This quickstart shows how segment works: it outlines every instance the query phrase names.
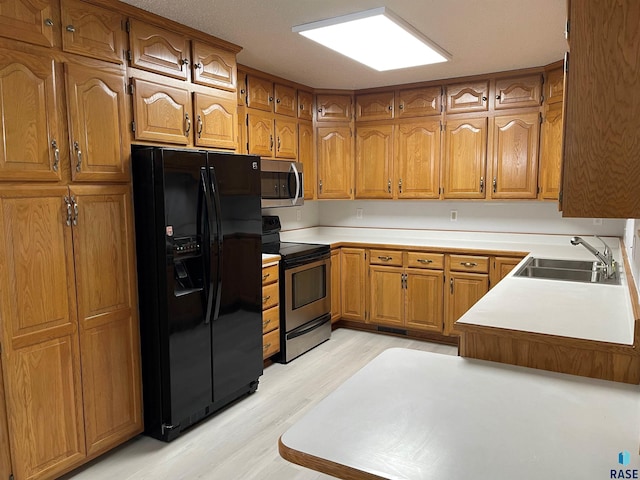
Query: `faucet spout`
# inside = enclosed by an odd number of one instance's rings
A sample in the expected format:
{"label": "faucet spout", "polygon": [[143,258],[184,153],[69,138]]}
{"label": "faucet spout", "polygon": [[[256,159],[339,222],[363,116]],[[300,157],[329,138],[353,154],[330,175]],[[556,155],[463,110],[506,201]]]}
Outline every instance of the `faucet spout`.
{"label": "faucet spout", "polygon": [[615,269],[616,263],[613,258],[611,250],[601,237],[597,237],[604,245],[604,250],[602,254],[595,248],[579,236],[575,236],[570,239],[570,243],[575,246],[580,245],[584,247],[599,260],[604,264],[607,278],[612,278],[615,274]]}

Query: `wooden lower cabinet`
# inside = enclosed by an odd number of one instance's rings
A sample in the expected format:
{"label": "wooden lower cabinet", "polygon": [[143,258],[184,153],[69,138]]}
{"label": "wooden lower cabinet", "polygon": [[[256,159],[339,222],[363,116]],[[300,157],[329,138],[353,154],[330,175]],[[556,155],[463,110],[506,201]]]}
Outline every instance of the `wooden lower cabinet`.
{"label": "wooden lower cabinet", "polygon": [[449,272],[449,292],[447,296],[447,305],[445,318],[444,331],[445,335],[459,335],[460,333],[453,324],[487,292],[489,285],[489,274],[458,272]]}
{"label": "wooden lower cabinet", "polygon": [[0,478],[9,478],[12,473],[11,455],[10,452],[9,437],[7,424],[4,385],[1,380],[3,377],[2,366],[2,362],[0,357]]}
{"label": "wooden lower cabinet", "polygon": [[505,257],[497,256],[492,258],[490,269],[490,288],[492,288],[519,264],[523,257]]}
{"label": "wooden lower cabinet", "polygon": [[16,479],[53,478],[83,463],[88,459],[142,432],[139,348],[131,195],[127,186],[17,187],[6,186],[0,194],[0,303],[3,380],[13,475]]}
{"label": "wooden lower cabinet", "polygon": [[263,324],[263,359],[266,359],[280,351],[280,336],[279,275],[279,268],[278,263],[262,267],[262,302],[263,310],[262,314]]}
{"label": "wooden lower cabinet", "polygon": [[361,248],[341,248],[341,291],[342,319],[356,321],[365,322],[366,294],[366,260],[365,249]]}
{"label": "wooden lower cabinet", "polygon": [[370,313],[368,323],[402,327],[404,324],[404,306],[405,302],[404,285],[404,268],[371,265],[369,268],[370,284]]}
{"label": "wooden lower cabinet", "polygon": [[331,251],[331,322],[334,323],[340,319],[342,311],[341,308],[341,249],[335,249]]}

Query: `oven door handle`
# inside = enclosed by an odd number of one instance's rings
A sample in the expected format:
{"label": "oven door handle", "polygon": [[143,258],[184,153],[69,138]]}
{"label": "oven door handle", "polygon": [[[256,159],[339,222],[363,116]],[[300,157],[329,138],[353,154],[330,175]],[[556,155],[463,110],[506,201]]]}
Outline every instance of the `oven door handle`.
{"label": "oven door handle", "polygon": [[287,340],[293,339],[309,333],[321,327],[326,323],[331,321],[331,314],[326,314],[319,318],[292,331],[286,335]]}
{"label": "oven door handle", "polygon": [[290,165],[290,171],[293,170],[295,176],[296,182],[296,192],[294,197],[292,201],[292,205],[296,205],[297,202],[300,196],[301,191],[300,193],[301,188],[299,174],[294,162],[293,161]]}

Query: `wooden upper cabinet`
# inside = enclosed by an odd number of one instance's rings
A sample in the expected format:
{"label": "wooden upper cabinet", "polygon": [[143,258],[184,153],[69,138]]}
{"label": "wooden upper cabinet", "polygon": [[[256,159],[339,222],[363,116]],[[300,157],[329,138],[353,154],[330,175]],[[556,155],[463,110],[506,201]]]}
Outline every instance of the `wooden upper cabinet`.
{"label": "wooden upper cabinet", "polygon": [[316,180],[316,173],[314,155],[315,145],[313,133],[313,128],[311,123],[300,122],[298,125],[298,160],[303,166],[304,200],[314,200]]}
{"label": "wooden upper cabinet", "polygon": [[318,183],[317,198],[351,199],[353,195],[353,188],[352,177],[353,173],[352,150],[352,132],[350,127],[346,126],[338,127],[318,127],[317,132],[317,175]]}
{"label": "wooden upper cabinet", "polygon": [[241,71],[237,71],[237,102],[238,106],[246,106],[247,96],[247,74]]}
{"label": "wooden upper cabinet", "polygon": [[356,97],[356,120],[358,121],[379,120],[394,119],[394,94],[392,91],[379,93],[358,95]]}
{"label": "wooden upper cabinet", "polygon": [[436,115],[440,115],[442,107],[442,87],[428,87],[404,89],[398,91],[396,97],[396,118],[406,118],[427,116]]}
{"label": "wooden upper cabinet", "polygon": [[248,121],[247,131],[248,145],[248,153],[262,156],[273,157],[274,147],[273,115],[269,113],[265,113],[254,111],[249,111],[247,115]]}
{"label": "wooden upper cabinet", "polygon": [[418,121],[414,120],[410,122],[402,122],[396,125],[396,137],[394,161],[395,167],[395,177],[397,184],[397,198],[438,198],[440,182],[440,153],[441,125],[439,121]]}
{"label": "wooden upper cabinet", "polygon": [[573,1],[569,3],[570,39],[570,52],[564,103],[565,107],[564,157],[563,164],[561,202],[563,216],[574,217],[624,218],[640,218],[640,143],[637,138],[640,127],[640,90],[638,86],[640,67],[638,56],[640,49],[640,9],[637,0],[621,0],[614,2],[595,2]]}
{"label": "wooden upper cabinet", "polygon": [[4,187],[0,189],[0,311],[0,333],[9,436],[12,454],[13,474],[15,478],[55,478],[85,458],[85,443],[79,347],[77,325],[74,265],[71,227],[65,223],[67,209],[63,198],[68,195],[68,188],[43,186],[17,187]]}
{"label": "wooden upper cabinet", "polygon": [[443,178],[444,198],[485,198],[486,180],[487,136],[487,118],[482,118],[463,120],[447,121],[445,131],[444,171]]}
{"label": "wooden upper cabinet", "polygon": [[544,199],[557,200],[558,198],[560,186],[560,176],[562,160],[562,136],[563,128],[562,103],[555,103],[546,107],[541,130],[539,178],[540,194],[540,198]]}
{"label": "wooden upper cabinet", "polygon": [[352,118],[352,113],[351,109],[352,105],[352,100],[350,95],[317,94],[316,99],[316,105],[317,111],[316,120],[319,122],[325,122],[329,121],[336,122],[349,122]]}
{"label": "wooden upper cabinet", "polygon": [[446,111],[449,113],[464,113],[482,111],[488,111],[489,81],[482,81],[480,82],[449,85],[446,88],[446,100],[447,98]]}
{"label": "wooden upper cabinet", "polygon": [[193,95],[195,123],[195,145],[205,147],[235,150],[238,146],[238,130],[237,108],[235,94],[231,93],[224,95],[219,91],[215,96],[202,93],[196,91]]}
{"label": "wooden upper cabinet", "polygon": [[299,90],[298,93],[298,118],[311,121],[313,118],[313,94],[307,91]]}
{"label": "wooden upper cabinet", "polygon": [[537,197],[538,150],[540,119],[538,112],[527,114],[500,116],[493,119],[494,123],[493,160],[492,164],[493,174],[491,189],[491,198],[504,199],[532,199]]}
{"label": "wooden upper cabinet", "polygon": [[376,125],[374,126],[359,126],[356,131],[355,191],[355,198],[393,198],[392,168],[393,156],[393,125]]}
{"label": "wooden upper cabinet", "polygon": [[295,88],[277,83],[274,84],[274,113],[289,116],[296,117],[297,113],[297,109],[296,92]]}
{"label": "wooden upper cabinet", "polygon": [[186,89],[171,87],[157,83],[135,78],[133,80],[134,90],[134,108],[135,136],[136,140],[142,140],[184,145],[191,145],[191,134],[194,122],[192,116],[191,93]]}
{"label": "wooden upper cabinet", "polygon": [[275,158],[295,159],[297,158],[298,150],[298,142],[297,121],[294,119],[284,119],[276,116],[274,125],[275,137]]}
{"label": "wooden upper cabinet", "polygon": [[5,0],[0,2],[0,36],[44,46],[51,47],[58,43],[57,36],[59,36],[59,18],[57,14],[57,2],[50,0]]}
{"label": "wooden upper cabinet", "polygon": [[104,451],[141,432],[142,426],[139,331],[137,313],[137,294],[132,205],[129,186],[72,186],[70,192],[78,207],[76,221],[72,229],[73,237],[80,344],[81,348],[85,430],[88,456]]}
{"label": "wooden upper cabinet", "polygon": [[190,68],[189,47],[189,40],[183,35],[141,22],[134,19],[129,19],[129,37],[131,53],[131,66],[183,80],[188,80]]}
{"label": "wooden upper cabinet", "polygon": [[236,91],[237,75],[237,70],[236,57],[235,53],[198,41],[192,41],[193,81],[198,84],[232,91]]}
{"label": "wooden upper cabinet", "polygon": [[274,99],[273,84],[270,80],[252,75],[247,75],[247,106],[250,108],[271,112]]}
{"label": "wooden upper cabinet", "polygon": [[74,181],[128,181],[130,177],[129,158],[129,148],[127,128],[125,80],[123,76],[109,73],[96,68],[91,68],[77,65],[65,64],[65,74],[68,112],[70,153],[72,177]]}
{"label": "wooden upper cabinet", "polygon": [[549,104],[562,102],[564,94],[564,68],[561,67],[548,72],[546,81],[544,84],[545,91],[544,98],[545,103]]}
{"label": "wooden upper cabinet", "polygon": [[62,29],[62,46],[64,51],[116,63],[123,64],[124,36],[123,27],[124,19],[120,14],[79,0],[61,0]]}
{"label": "wooden upper cabinet", "polygon": [[494,107],[497,110],[509,108],[528,107],[540,106],[541,98],[542,79],[541,74],[521,77],[500,79],[496,80],[496,91]]}
{"label": "wooden upper cabinet", "polygon": [[40,56],[0,49],[0,122],[4,127],[3,141],[0,145],[0,180],[19,181],[56,181],[60,179],[61,157],[66,156],[62,150],[65,144],[60,137],[58,117],[58,100],[55,89],[54,60],[47,56]]}

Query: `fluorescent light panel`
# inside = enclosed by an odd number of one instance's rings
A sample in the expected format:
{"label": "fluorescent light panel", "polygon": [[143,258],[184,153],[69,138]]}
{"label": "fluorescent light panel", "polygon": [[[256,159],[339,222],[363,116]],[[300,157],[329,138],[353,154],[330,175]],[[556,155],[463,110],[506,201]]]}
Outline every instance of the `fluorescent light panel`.
{"label": "fluorescent light panel", "polygon": [[419,32],[406,22],[384,7],[374,9],[292,27],[293,31],[372,68],[379,71],[384,71],[443,62],[451,59],[451,55]]}

